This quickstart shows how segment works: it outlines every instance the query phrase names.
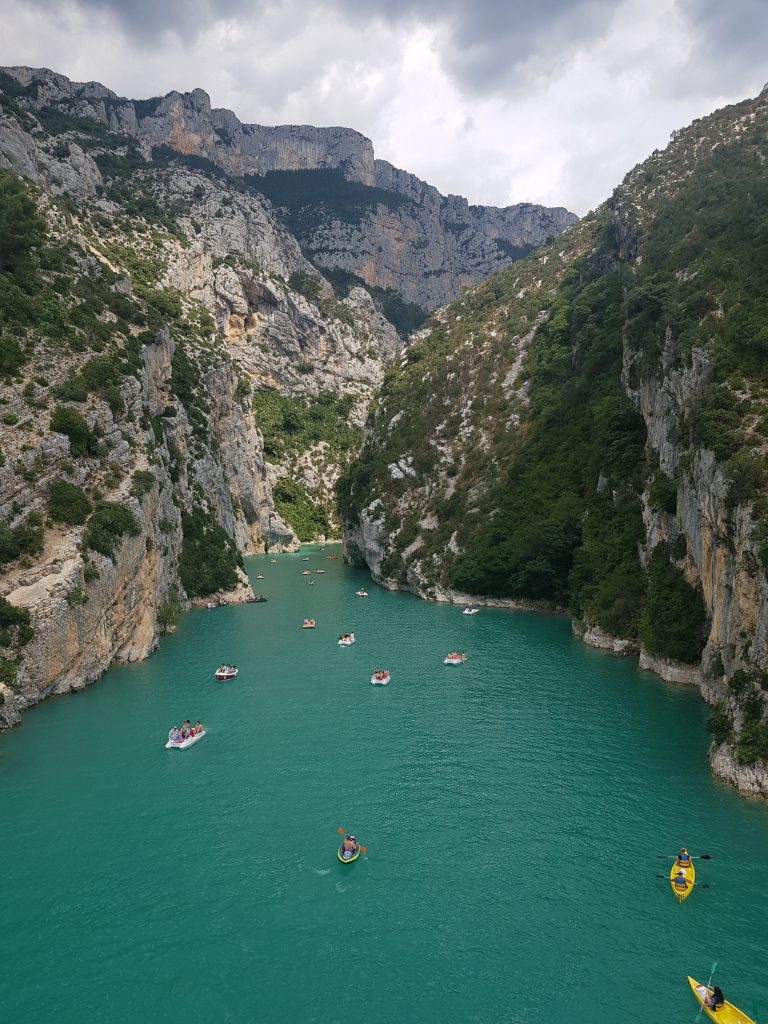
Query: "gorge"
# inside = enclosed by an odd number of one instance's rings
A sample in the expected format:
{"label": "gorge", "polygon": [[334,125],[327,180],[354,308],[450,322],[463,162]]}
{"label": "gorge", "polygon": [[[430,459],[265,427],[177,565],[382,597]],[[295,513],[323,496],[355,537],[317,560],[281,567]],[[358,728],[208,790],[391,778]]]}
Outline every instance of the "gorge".
{"label": "gorge", "polygon": [[0,580],[0,727],[16,724],[23,709],[51,694],[87,685],[114,661],[143,659],[190,601],[242,587],[241,556],[268,548],[284,550],[338,529],[336,497],[347,554],[384,586],[436,600],[480,600],[568,608],[586,642],[635,656],[666,679],[697,685],[714,708],[712,770],[745,793],[768,795],[768,515],[766,508],[765,284],[754,268],[766,265],[768,94],[720,111],[675,134],[669,147],[632,170],[607,203],[579,222],[564,209],[475,207],[375,158],[370,141],[350,129],[247,125],[211,104],[203,90],[135,102],[43,69],[6,68],[0,76],[0,191],[5,219],[24,228],[0,235],[0,432]]}

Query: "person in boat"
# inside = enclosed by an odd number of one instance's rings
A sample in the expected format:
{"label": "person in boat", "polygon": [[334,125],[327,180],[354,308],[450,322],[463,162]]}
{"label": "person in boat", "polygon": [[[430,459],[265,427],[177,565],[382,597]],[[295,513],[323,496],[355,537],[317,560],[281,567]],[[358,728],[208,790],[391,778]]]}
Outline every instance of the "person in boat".
{"label": "person in boat", "polygon": [[180,741],[181,737],[178,727],[174,725],[171,730],[169,734],[169,741],[173,743]]}
{"label": "person in boat", "polygon": [[719,986],[714,986],[711,993],[706,993],[703,998],[704,1004],[713,1011],[721,1010],[725,1004],[724,996]]}
{"label": "person in boat", "polygon": [[686,875],[684,869],[680,869],[675,876],[673,881],[675,888],[681,891],[686,891],[691,884]]}
{"label": "person in boat", "polygon": [[204,728],[202,722],[198,720],[196,723],[195,727],[195,731],[198,735],[204,731]]}
{"label": "person in boat", "polygon": [[686,868],[691,865],[691,857],[686,848],[682,848],[681,847],[676,859],[676,866]]}
{"label": "person in boat", "polygon": [[358,844],[355,836],[350,834],[346,835],[342,843],[342,855],[343,859],[350,859],[354,854],[358,848]]}

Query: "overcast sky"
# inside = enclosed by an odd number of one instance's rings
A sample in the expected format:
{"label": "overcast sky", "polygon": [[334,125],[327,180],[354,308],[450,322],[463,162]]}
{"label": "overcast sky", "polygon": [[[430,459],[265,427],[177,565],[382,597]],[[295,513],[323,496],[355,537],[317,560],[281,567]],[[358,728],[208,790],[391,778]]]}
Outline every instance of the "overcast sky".
{"label": "overcast sky", "polygon": [[58,0],[3,0],[0,63],[49,67],[79,81],[97,80],[121,95],[139,98],[202,86],[215,106],[230,107],[242,121],[267,124],[298,123],[351,126],[373,139],[376,155],[474,203],[501,205],[525,201],[566,206],[581,215],[606,198],[630,167],[667,142],[671,131],[725,104],[756,94],[768,80],[768,0],[407,0]]}

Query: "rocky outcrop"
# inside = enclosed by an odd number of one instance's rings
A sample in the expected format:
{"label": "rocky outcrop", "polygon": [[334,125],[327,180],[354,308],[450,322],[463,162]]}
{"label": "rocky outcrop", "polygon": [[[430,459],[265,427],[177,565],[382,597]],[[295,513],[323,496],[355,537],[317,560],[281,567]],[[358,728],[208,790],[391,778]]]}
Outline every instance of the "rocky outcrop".
{"label": "rocky outcrop", "polygon": [[[258,190],[258,177],[273,171],[338,171],[345,180],[370,187],[370,194],[349,199],[355,215],[339,217],[325,211],[323,195],[314,196],[309,180],[301,204],[315,213],[295,226],[305,250],[319,267],[353,273],[370,286],[395,290],[407,301],[431,311],[454,298],[463,288],[488,277],[576,221],[576,217],[563,208],[549,208],[526,203],[502,208],[469,205],[465,198],[445,195],[416,177],[374,157],[372,142],[352,129],[288,125],[271,127],[241,123],[232,111],[212,108],[209,96],[201,89],[144,100],[123,99],[97,83],[77,83],[46,69],[11,67],[1,70],[9,76],[19,105],[30,112],[53,110],[72,118],[88,118],[138,142],[146,159],[150,159],[153,147],[167,147],[181,156],[209,162],[234,177],[258,176],[250,182]],[[101,178],[86,154],[81,154],[83,182],[66,181],[67,191],[90,195]],[[4,159],[21,174],[37,173],[20,140],[14,141]]]}

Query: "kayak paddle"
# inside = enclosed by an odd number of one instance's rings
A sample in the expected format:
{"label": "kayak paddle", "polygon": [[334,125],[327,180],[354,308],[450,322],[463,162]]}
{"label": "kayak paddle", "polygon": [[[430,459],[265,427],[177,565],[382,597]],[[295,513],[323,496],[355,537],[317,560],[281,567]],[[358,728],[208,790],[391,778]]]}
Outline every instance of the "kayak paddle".
{"label": "kayak paddle", "polygon": [[[690,857],[691,860],[698,859],[712,860],[711,856],[707,854],[702,854],[704,855],[699,855]],[[675,859],[678,855],[676,854],[674,855],[656,855],[658,859],[666,859],[664,860]]]}
{"label": "kayak paddle", "polygon": [[[688,885],[694,885],[700,888],[710,888],[711,884],[708,883],[692,882],[686,879]],[[670,876],[667,875],[655,874],[656,878],[670,880]]]}
{"label": "kayak paddle", "polygon": [[[348,834],[344,828],[339,827],[337,831],[341,834],[346,836]],[[367,853],[367,847],[360,844],[360,849],[365,853]]]}
{"label": "kayak paddle", "polygon": [[[713,962],[712,967],[711,965],[710,975],[706,985],[706,991],[708,992],[711,980],[713,976],[718,965],[718,962]],[[696,1016],[695,1020],[698,1020],[704,1007],[703,999],[702,1001],[699,1010]]]}

